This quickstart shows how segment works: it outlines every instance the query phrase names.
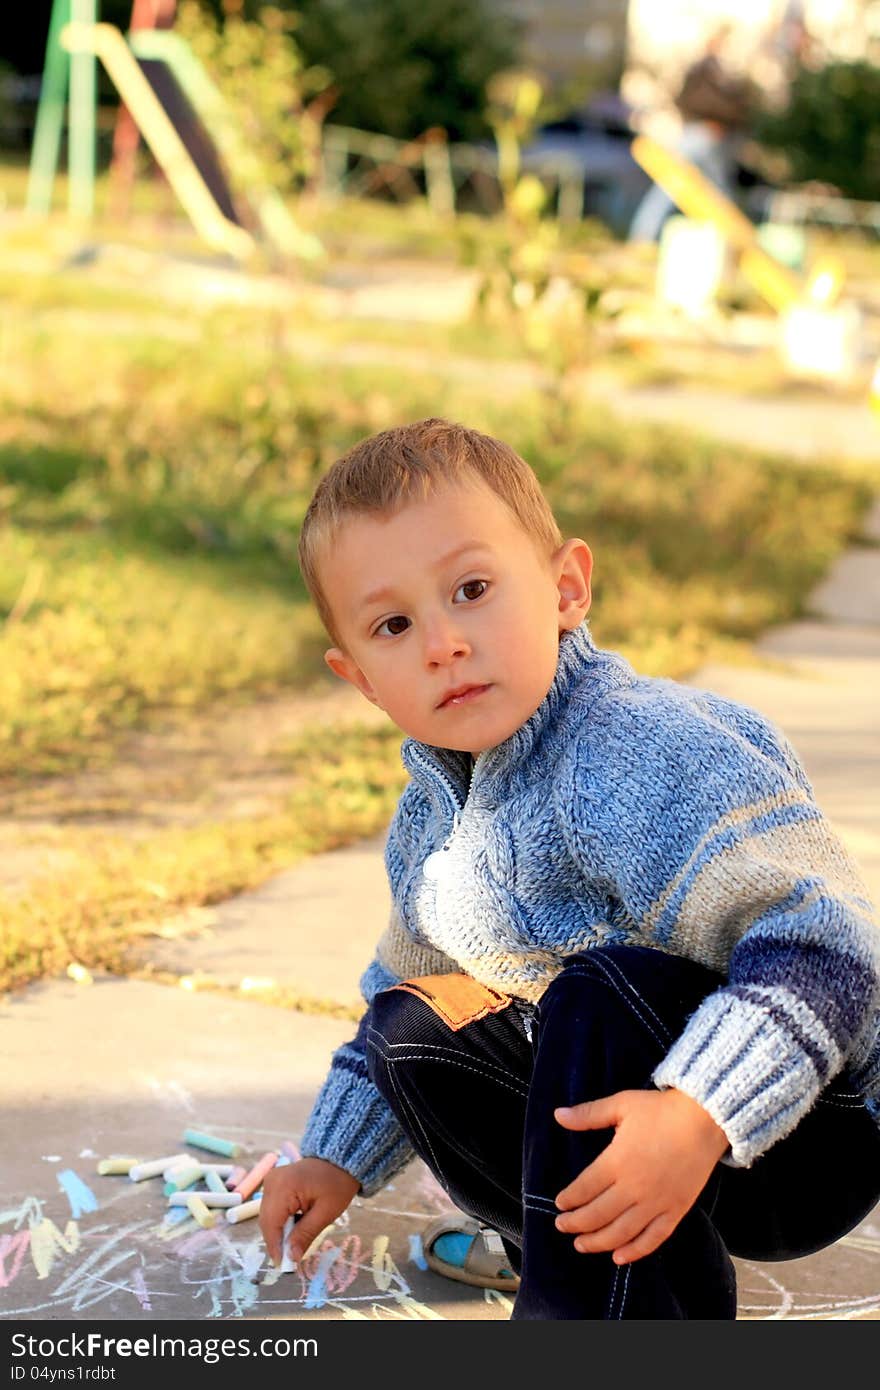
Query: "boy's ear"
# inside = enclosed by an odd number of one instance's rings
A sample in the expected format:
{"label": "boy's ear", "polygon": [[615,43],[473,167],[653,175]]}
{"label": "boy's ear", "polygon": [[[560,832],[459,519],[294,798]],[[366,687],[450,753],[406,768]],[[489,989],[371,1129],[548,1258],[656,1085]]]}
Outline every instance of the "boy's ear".
{"label": "boy's ear", "polygon": [[593,563],[592,553],[586,543],[580,538],[573,538],[564,543],[554,554],[553,561],[559,595],[559,626],[560,632],[578,627],[589,610],[591,602],[591,578]]}
{"label": "boy's ear", "polygon": [[327,650],[324,655],[325,662],[337,676],[353,685],[372,703],[382,708],[373,688],[364,673],[350,657],[342,649],[333,647]]}

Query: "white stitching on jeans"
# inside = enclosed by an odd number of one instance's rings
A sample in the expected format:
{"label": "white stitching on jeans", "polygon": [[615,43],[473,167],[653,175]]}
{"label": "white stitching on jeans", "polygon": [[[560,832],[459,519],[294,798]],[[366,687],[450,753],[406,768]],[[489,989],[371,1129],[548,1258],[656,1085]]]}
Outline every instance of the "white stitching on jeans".
{"label": "white stitching on jeans", "polygon": [[[412,1044],[412,1055],[404,1055],[392,1058],[382,1051],[382,1048],[373,1043],[371,1044],[390,1068],[400,1062],[432,1060],[444,1062],[480,1076],[484,1076],[484,1071],[461,1061],[458,1055],[450,1050],[439,1049],[444,1055],[432,1056],[432,1048],[426,1044]],[[494,1076],[493,1083],[511,1091],[521,1097],[528,1097],[529,1087],[521,1084],[516,1087]],[[369,1036],[378,1038],[384,1043],[388,1042],[376,1029],[369,1029]]]}
{"label": "white stitching on jeans", "polygon": [[617,963],[609,958],[597,956],[593,963],[604,970],[613,969],[629,990],[633,992],[657,1024],[661,1031],[671,1043],[669,1031],[663,1021],[639,992],[625,974]]}
{"label": "white stitching on jeans", "polygon": [[[442,1170],[421,1119],[418,1114],[409,1103],[402,1091],[394,1074],[395,1061],[389,1059],[383,1056],[380,1049],[368,1041],[368,1045],[372,1045],[374,1050],[386,1061],[386,1071],[401,1109],[409,1118],[412,1125],[422,1134],[425,1144],[431,1155],[433,1161],[435,1174],[441,1182],[445,1191],[449,1191],[448,1186],[442,1175]],[[514,1202],[520,1201],[521,1193],[511,1192],[499,1182],[493,1179],[498,1189]],[[459,1138],[457,1142],[470,1162],[478,1166],[482,1161],[468,1151]]]}
{"label": "white stitching on jeans", "polygon": [[620,1272],[620,1266],[615,1267],[614,1279],[612,1283],[609,1300],[607,1307],[607,1320],[612,1320],[615,1301]]}
{"label": "white stitching on jeans", "polygon": [[[401,1108],[410,1118],[411,1123],[422,1134],[425,1144],[431,1155],[433,1162],[433,1171],[438,1178],[442,1173],[442,1169],[438,1161],[432,1145],[418,1114],[414,1111],[407,1101],[400,1088],[391,1068],[387,1068],[388,1075]],[[446,1182],[441,1178],[445,1190],[449,1191]]]}
{"label": "white stitching on jeans", "polygon": [[[668,1044],[669,1034],[664,1038],[659,1035],[640,1011],[624,993],[617,982],[604,970],[601,962],[597,961],[593,963],[604,976],[606,981],[650,1033],[661,1047]],[[589,976],[590,970],[568,967],[565,974]],[[644,1004],[638,992],[633,989],[633,994]]]}
{"label": "white stitching on jeans", "polygon": [[626,1265],[626,1273],[622,1290],[618,1314],[617,1313],[618,1320],[622,1320],[624,1306],[628,1290],[628,1286],[632,1264]]}
{"label": "white stitching on jeans", "polygon": [[[415,1050],[419,1049],[430,1050],[439,1055],[444,1054],[457,1059],[461,1054],[456,1049],[446,1048],[439,1044],[418,1042],[392,1043],[371,1025],[368,1032],[381,1040],[389,1052],[395,1050],[406,1049]],[[488,1059],[481,1059],[481,1070],[492,1071],[499,1075],[509,1077],[519,1081],[520,1079],[516,1073],[503,1068]],[[396,1060],[412,1060],[412,1058],[401,1059],[386,1057],[389,1062]],[[522,1094],[529,1094],[527,1085]]]}
{"label": "white stitching on jeans", "polygon": [[[523,1199],[529,1198],[534,1203],[547,1203],[546,1211],[555,1216],[559,1214],[559,1210],[553,1200],[538,1194],[523,1192]],[[539,1209],[537,1206],[533,1209]]]}
{"label": "white stitching on jeans", "polygon": [[525,1209],[534,1211],[544,1215],[554,1215],[558,1214],[555,1208],[552,1212],[547,1210],[545,1207],[536,1205],[533,1201],[526,1200],[526,1196],[524,1193],[522,1200],[522,1204]]}

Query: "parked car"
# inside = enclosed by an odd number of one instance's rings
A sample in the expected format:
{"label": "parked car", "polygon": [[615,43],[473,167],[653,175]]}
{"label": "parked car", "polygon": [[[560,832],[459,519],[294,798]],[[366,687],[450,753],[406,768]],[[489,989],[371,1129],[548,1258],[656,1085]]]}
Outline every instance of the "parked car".
{"label": "parked car", "polygon": [[[633,111],[617,93],[598,94],[586,107],[540,127],[534,140],[523,151],[522,167],[559,184],[559,193],[568,215],[596,216],[620,236],[626,236],[635,209],[652,181],[632,156],[631,145],[638,132],[632,122]],[[763,195],[768,191],[765,183],[745,162],[738,163],[736,180],[738,199],[747,213],[760,221]]]}

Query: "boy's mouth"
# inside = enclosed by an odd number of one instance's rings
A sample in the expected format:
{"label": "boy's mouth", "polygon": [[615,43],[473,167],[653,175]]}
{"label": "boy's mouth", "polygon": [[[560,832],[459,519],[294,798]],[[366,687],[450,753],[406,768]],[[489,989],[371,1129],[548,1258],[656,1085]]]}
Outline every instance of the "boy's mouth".
{"label": "boy's mouth", "polygon": [[491,687],[487,684],[470,684],[457,687],[447,693],[436,708],[440,709],[460,705],[479,696]]}

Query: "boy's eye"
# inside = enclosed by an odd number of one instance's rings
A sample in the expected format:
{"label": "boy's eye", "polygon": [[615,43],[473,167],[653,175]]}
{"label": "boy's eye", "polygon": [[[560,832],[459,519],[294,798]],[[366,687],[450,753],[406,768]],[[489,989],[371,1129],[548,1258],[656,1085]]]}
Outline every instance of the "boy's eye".
{"label": "boy's eye", "polygon": [[464,594],[465,601],[471,602],[481,598],[488,588],[488,582],[480,579],[464,582],[456,591],[456,595],[460,593]]}
{"label": "boy's eye", "polygon": [[385,620],[375,630],[374,635],[383,635],[383,629],[389,629],[384,635],[395,636],[406,630],[409,625],[409,620],[401,615],[395,615]]}

